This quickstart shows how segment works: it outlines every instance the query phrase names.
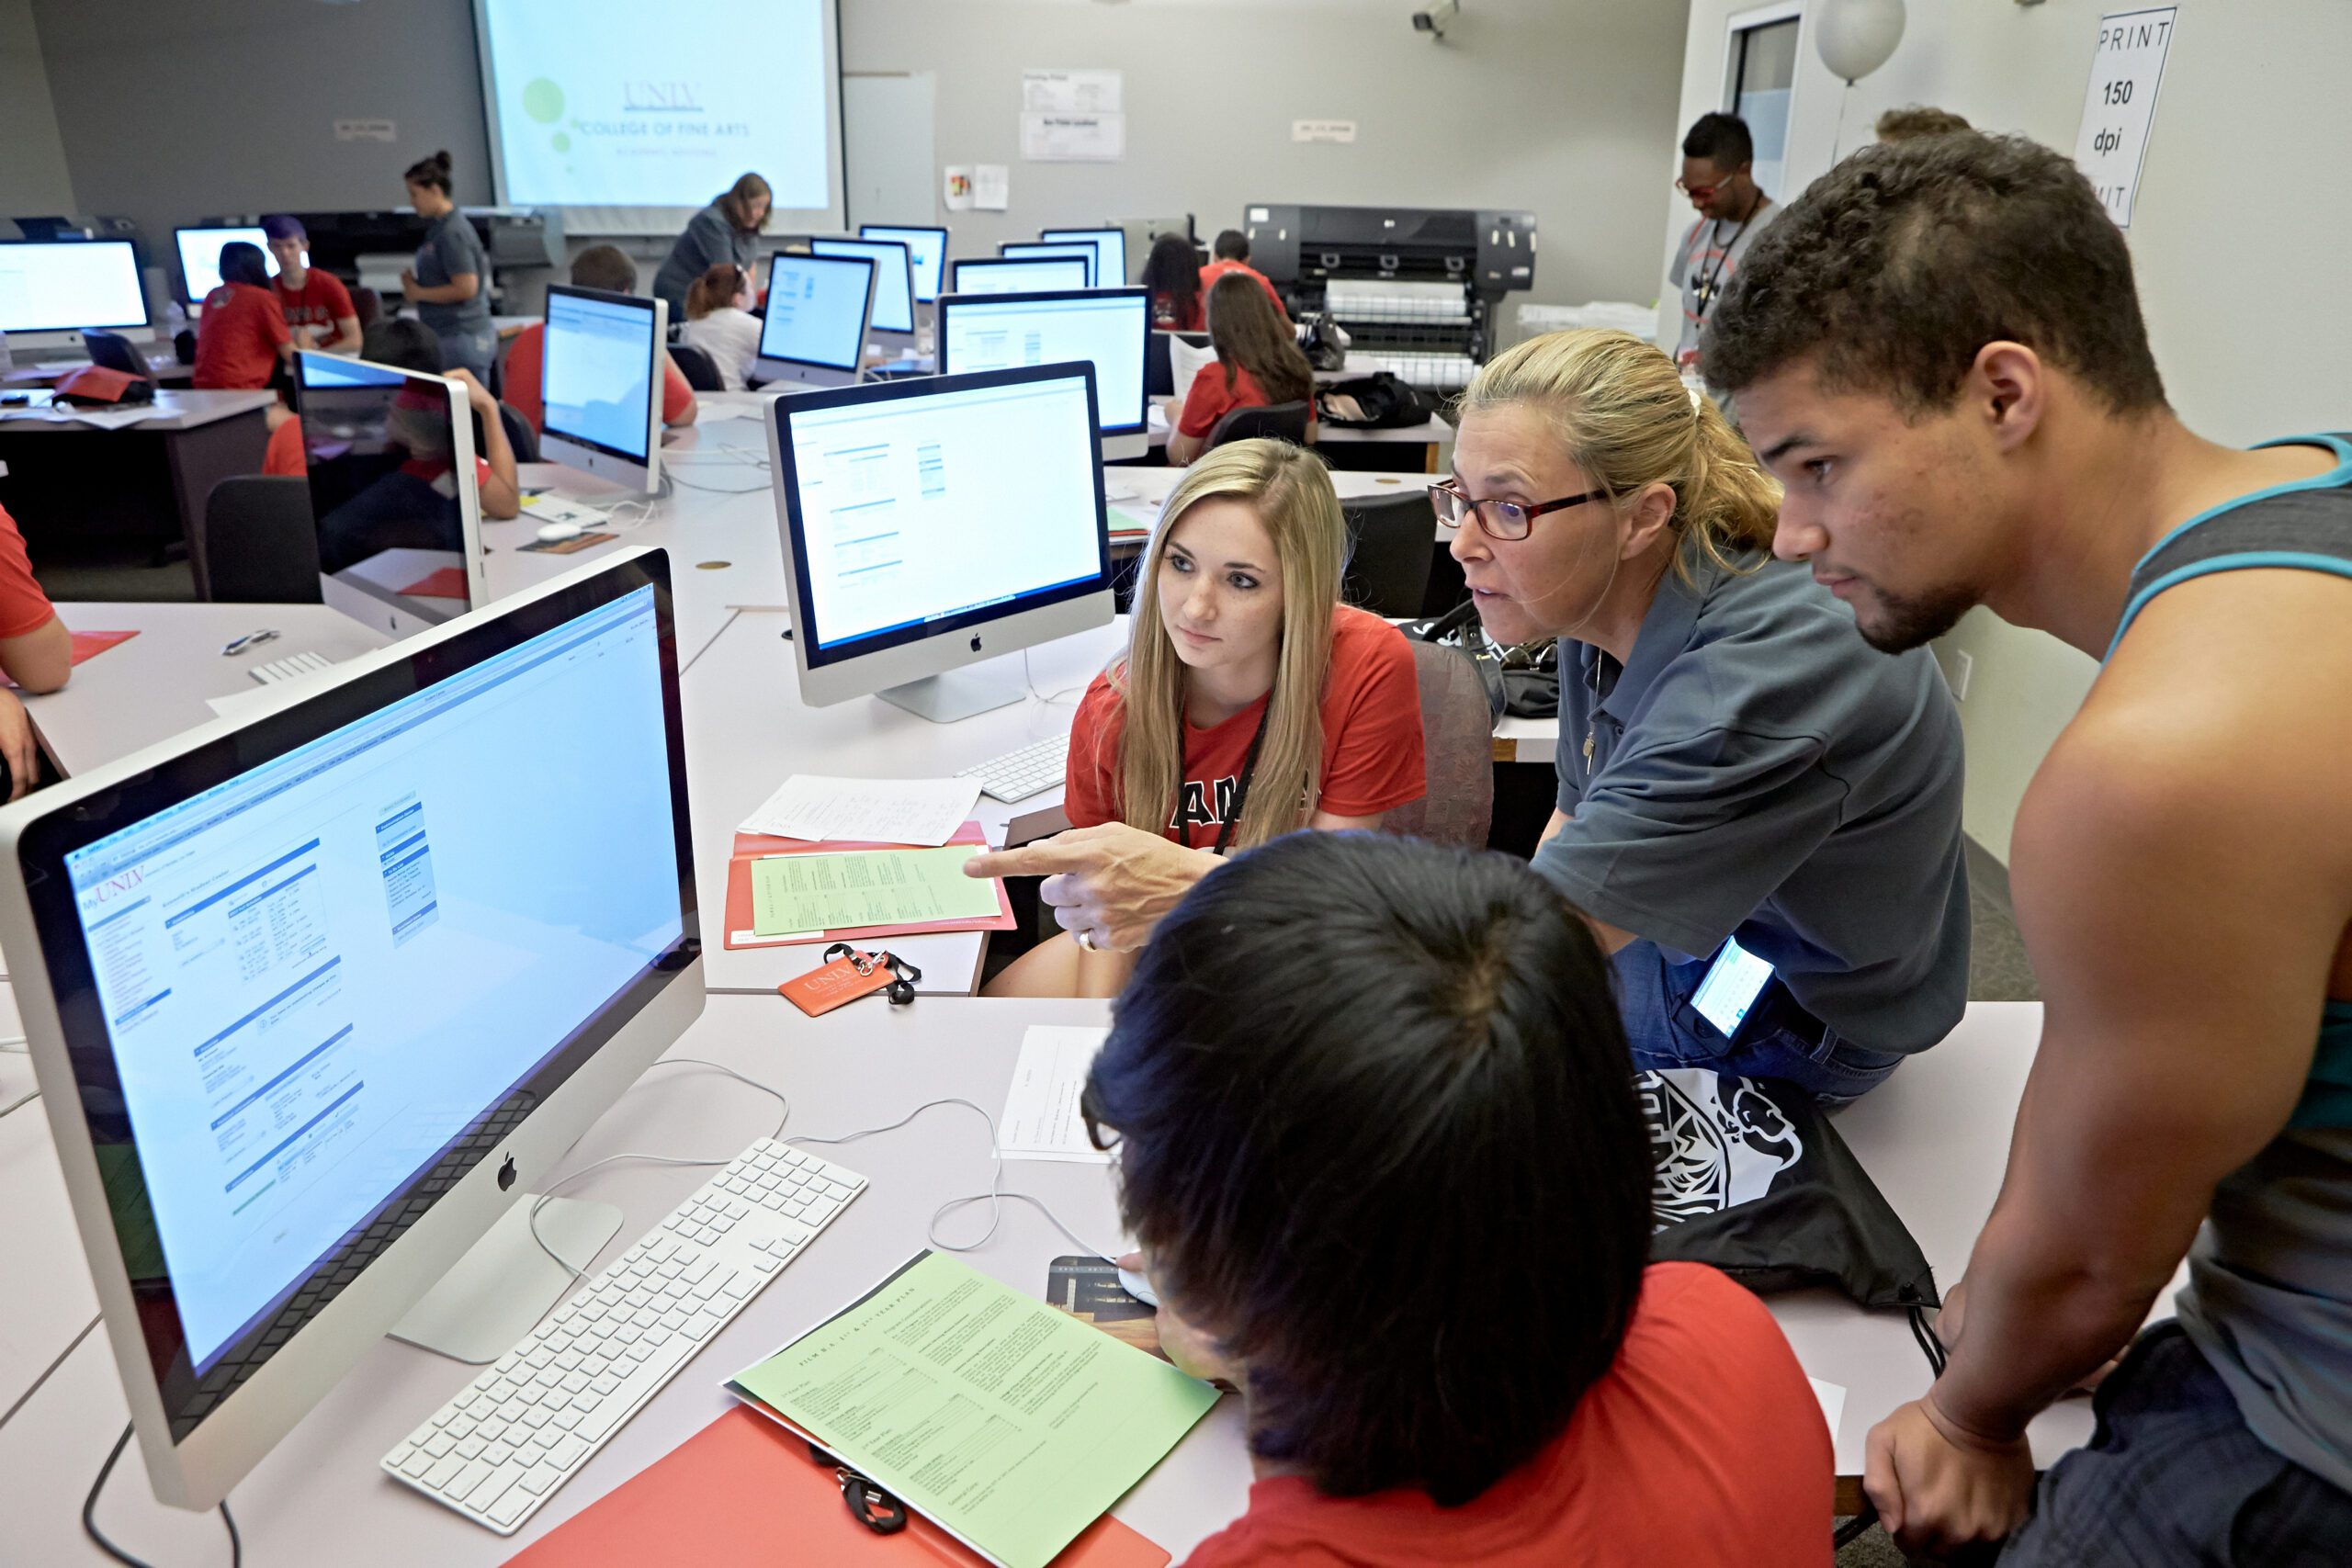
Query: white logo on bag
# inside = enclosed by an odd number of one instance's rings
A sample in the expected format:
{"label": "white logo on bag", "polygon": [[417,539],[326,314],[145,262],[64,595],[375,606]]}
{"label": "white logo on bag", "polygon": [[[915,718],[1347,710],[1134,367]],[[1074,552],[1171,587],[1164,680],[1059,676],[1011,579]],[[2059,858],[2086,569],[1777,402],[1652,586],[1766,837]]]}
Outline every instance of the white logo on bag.
{"label": "white logo on bag", "polygon": [[1684,1067],[1636,1073],[1635,1087],[1652,1145],[1653,1199],[1657,1228],[1727,1209],[1765,1196],[1777,1176],[1803,1157],[1803,1144],[1779,1106],[1757,1081]]}

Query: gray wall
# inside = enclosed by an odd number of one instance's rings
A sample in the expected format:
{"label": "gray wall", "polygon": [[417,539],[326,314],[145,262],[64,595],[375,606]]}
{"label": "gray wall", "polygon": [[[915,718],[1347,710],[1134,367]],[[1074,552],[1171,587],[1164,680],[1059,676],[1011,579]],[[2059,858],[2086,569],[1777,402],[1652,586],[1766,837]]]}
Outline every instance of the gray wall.
{"label": "gray wall", "polygon": [[[74,199],[39,45],[31,0],[0,0],[0,221],[17,214],[42,216],[74,212]],[[0,226],[0,235],[13,235],[14,231]]]}

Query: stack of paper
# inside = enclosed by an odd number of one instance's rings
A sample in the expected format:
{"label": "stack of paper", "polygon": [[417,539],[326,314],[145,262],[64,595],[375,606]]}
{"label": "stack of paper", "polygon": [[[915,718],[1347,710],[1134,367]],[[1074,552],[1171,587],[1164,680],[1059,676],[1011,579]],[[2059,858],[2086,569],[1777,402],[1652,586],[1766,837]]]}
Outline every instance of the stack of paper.
{"label": "stack of paper", "polygon": [[945,844],[976,806],[980,787],[978,779],[865,779],[795,774],[741,824],[741,831],[815,841],[855,841],[937,847]]}

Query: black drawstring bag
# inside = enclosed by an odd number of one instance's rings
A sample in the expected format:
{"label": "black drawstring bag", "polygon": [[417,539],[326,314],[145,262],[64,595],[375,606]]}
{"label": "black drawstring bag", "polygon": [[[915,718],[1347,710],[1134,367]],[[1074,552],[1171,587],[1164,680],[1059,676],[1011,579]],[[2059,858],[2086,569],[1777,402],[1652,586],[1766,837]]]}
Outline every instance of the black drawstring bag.
{"label": "black drawstring bag", "polygon": [[1430,620],[1403,623],[1399,628],[1408,638],[1456,649],[1467,656],[1480,674],[1494,718],[1506,715],[1536,718],[1556,716],[1559,707],[1558,643],[1550,637],[1506,649],[1485,637],[1474,603],[1465,602],[1446,615]]}
{"label": "black drawstring bag", "polygon": [[1317,413],[1323,423],[1339,428],[1362,429],[1403,428],[1425,423],[1436,411],[1434,403],[1392,372],[1379,371],[1363,377],[1328,384],[1316,389]]}
{"label": "black drawstring bag", "polygon": [[1653,1148],[1654,1259],[1696,1261],[1717,1268],[1758,1293],[1832,1285],[1866,1308],[1888,1309],[1939,1305],[1931,1270],[1917,1244],[1810,1096],[1786,1083],[1689,1067],[1639,1072],[1634,1082]]}

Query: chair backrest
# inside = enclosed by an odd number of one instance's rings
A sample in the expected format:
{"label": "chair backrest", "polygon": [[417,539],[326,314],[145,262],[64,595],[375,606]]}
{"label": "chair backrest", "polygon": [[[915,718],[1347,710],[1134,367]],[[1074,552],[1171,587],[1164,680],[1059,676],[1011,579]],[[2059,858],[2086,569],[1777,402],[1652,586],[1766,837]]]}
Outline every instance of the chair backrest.
{"label": "chair backrest", "polygon": [[153,372],[142,355],[123,335],[111,332],[90,330],[83,333],[85,344],[94,365],[143,378],[152,378]]}
{"label": "chair backrest", "polygon": [[319,557],[307,479],[299,477],[250,475],[218,481],[207,497],[203,549],[208,599],[224,603],[317,603],[322,600]]}
{"label": "chair backrest", "polygon": [[1210,432],[1204,448],[1209,450],[1233,441],[1261,438],[1281,439],[1302,446],[1306,445],[1311,404],[1306,400],[1283,403],[1236,408],[1220,418]]}
{"label": "chair backrest", "polygon": [[1344,601],[1386,617],[1413,617],[1421,615],[1436,547],[1436,523],[1433,507],[1425,489],[1416,484],[1399,493],[1342,502],[1351,551],[1341,590]]}
{"label": "chair backrest", "polygon": [[1174,390],[1170,345],[1170,333],[1153,331],[1147,336],[1145,364],[1145,389],[1147,398],[1159,398],[1172,396]]}
{"label": "chair backrest", "polygon": [[1486,848],[1493,815],[1492,720],[1484,684],[1467,656],[1455,649],[1417,640],[1411,643],[1416,664],[1425,752],[1425,794],[1421,799],[1387,812],[1381,825],[1384,832],[1471,849]]}
{"label": "chair backrest", "polygon": [[374,288],[362,285],[352,287],[349,291],[354,306],[355,315],[363,332],[382,317],[383,313],[380,295]]}
{"label": "chair backrest", "polygon": [[682,344],[671,344],[668,352],[693,390],[699,392],[725,390],[723,378],[711,355],[701,347]]}
{"label": "chair backrest", "polygon": [[512,405],[502,401],[499,405],[502,423],[517,463],[534,463],[541,460],[539,435],[526,415]]}

